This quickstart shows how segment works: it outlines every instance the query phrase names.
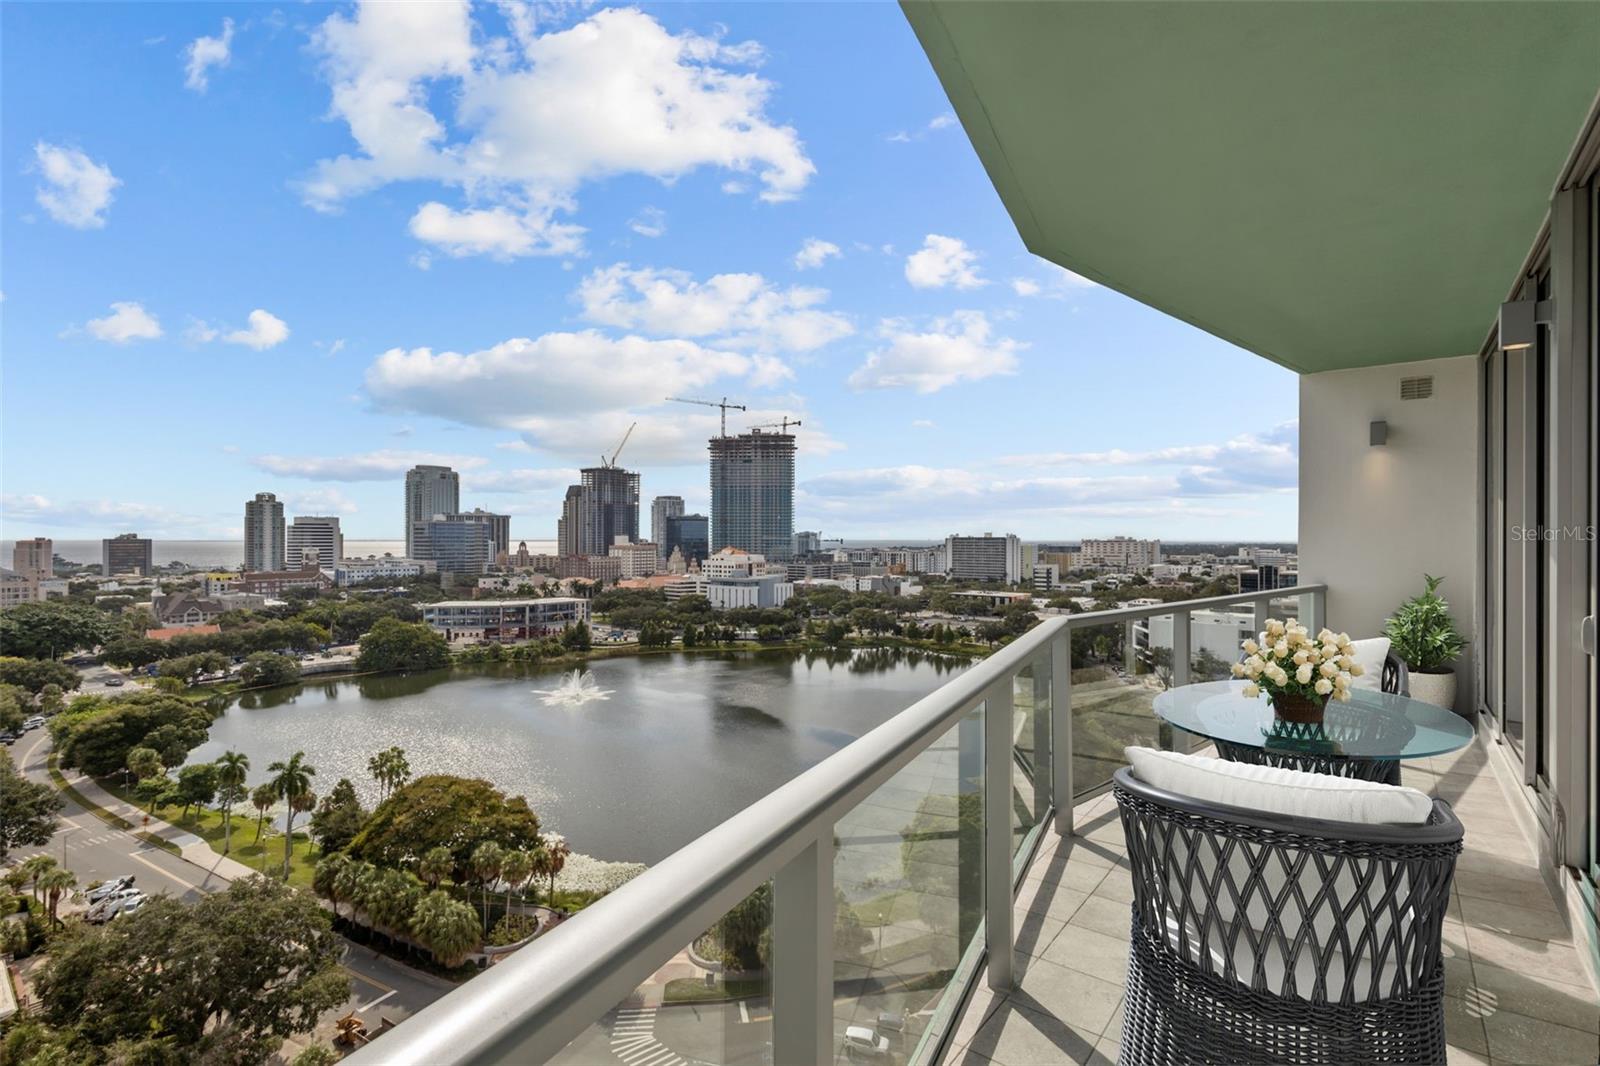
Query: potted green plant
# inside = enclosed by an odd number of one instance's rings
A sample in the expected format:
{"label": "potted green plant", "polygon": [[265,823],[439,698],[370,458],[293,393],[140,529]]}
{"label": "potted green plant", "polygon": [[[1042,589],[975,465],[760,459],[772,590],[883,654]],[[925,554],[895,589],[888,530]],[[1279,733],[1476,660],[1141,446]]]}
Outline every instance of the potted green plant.
{"label": "potted green plant", "polygon": [[1456,681],[1453,665],[1466,643],[1449,611],[1449,604],[1437,591],[1444,578],[1424,574],[1425,588],[1423,593],[1404,602],[1385,623],[1384,634],[1391,640],[1391,652],[1405,662],[1409,672],[1410,693],[1413,698],[1447,708],[1453,707],[1456,693]]}

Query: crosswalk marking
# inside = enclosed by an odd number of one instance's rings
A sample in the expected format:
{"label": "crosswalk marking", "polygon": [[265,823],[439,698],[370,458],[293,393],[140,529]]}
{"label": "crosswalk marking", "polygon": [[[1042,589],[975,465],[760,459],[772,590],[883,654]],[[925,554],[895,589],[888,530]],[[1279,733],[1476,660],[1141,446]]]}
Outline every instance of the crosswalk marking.
{"label": "crosswalk marking", "polygon": [[611,1029],[611,1049],[614,1056],[627,1066],[687,1066],[686,1061],[653,1036],[657,1007],[619,1009]]}

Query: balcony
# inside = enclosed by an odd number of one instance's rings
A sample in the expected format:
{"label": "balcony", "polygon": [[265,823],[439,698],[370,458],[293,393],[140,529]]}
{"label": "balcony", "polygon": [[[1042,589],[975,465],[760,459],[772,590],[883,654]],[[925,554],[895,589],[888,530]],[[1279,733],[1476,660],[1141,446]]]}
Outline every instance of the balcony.
{"label": "balcony", "polygon": [[[356,1062],[437,1064],[517,1061],[672,1066],[677,1063],[994,1062],[1007,1066],[1116,1059],[1132,893],[1119,823],[1106,784],[1128,743],[1193,750],[1195,739],[1163,727],[1150,708],[1160,690],[1207,679],[1221,657],[1200,646],[1219,618],[1235,616],[1247,632],[1270,612],[1321,621],[1326,589],[1315,586],[1052,618],[425,1011],[356,1056]],[[1454,1061],[1571,1061],[1593,1061],[1600,1039],[1600,1000],[1479,743],[1455,754],[1406,765],[1406,781],[1451,801],[1468,827],[1446,930],[1448,1035]],[[732,927],[758,948],[747,974],[716,973],[706,935],[729,937]]]}

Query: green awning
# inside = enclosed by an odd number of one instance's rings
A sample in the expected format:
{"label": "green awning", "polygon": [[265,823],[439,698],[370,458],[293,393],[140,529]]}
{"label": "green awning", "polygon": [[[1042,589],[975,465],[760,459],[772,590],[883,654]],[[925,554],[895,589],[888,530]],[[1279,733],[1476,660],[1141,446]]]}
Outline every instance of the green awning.
{"label": "green awning", "polygon": [[1297,371],[1308,372],[1476,353],[1542,222],[1555,182],[1600,87],[1600,2],[1018,2],[1014,0],[906,0],[902,6],[1022,237],[1032,252]]}

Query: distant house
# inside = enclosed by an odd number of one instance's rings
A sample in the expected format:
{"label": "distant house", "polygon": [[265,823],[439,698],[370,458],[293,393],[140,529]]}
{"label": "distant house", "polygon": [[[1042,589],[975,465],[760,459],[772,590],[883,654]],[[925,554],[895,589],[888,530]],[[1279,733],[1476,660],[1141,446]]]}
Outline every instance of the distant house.
{"label": "distant house", "polygon": [[163,598],[154,606],[157,618],[165,628],[191,628],[211,623],[228,610],[230,606],[219,601],[188,594],[180,594]]}

